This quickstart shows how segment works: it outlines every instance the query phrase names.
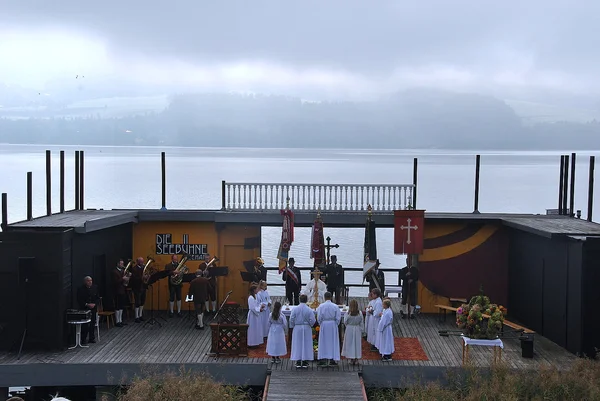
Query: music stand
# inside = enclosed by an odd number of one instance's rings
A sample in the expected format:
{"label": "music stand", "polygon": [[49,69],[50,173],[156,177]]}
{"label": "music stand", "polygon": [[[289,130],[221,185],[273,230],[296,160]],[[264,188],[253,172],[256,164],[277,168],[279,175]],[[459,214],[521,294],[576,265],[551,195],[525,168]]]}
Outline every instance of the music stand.
{"label": "music stand", "polygon": [[192,296],[188,295],[186,295],[185,301],[188,305],[188,313],[186,317],[184,318],[187,320],[192,320],[193,322],[194,327],[198,319],[193,318],[191,314],[191,305],[193,302],[193,294]]}
{"label": "music stand", "polygon": [[151,315],[150,319],[144,323],[143,327],[144,327],[149,324],[152,326],[157,325],[158,325],[159,329],[162,325],[154,316],[154,309],[153,296],[154,292],[152,283],[147,286],[152,289],[151,294],[151,305],[152,303]]}

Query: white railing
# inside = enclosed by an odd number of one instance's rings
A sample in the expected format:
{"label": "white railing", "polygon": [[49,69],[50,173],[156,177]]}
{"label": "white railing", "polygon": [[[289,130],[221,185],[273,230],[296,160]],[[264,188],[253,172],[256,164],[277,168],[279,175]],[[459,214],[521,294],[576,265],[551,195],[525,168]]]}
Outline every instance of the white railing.
{"label": "white railing", "polygon": [[388,185],[334,184],[296,184],[274,183],[235,183],[223,182],[222,195],[223,195],[222,206],[224,210],[235,211],[260,211],[285,209],[288,197],[290,208],[295,211],[340,211],[344,212],[359,211],[366,211],[369,203],[372,207],[374,212],[406,209],[411,208],[414,188],[414,184]]}

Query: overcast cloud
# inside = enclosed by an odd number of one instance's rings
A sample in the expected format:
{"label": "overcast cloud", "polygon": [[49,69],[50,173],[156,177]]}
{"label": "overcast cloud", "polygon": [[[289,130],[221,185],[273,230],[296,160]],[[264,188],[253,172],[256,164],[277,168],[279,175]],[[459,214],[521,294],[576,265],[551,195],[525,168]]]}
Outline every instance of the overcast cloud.
{"label": "overcast cloud", "polygon": [[276,91],[303,87],[322,92],[350,95],[390,92],[408,86],[426,86],[483,91],[549,89],[577,93],[600,93],[597,72],[600,68],[600,26],[597,21],[600,14],[600,1],[593,0],[468,1],[464,0],[392,1],[293,1],[109,0],[98,1],[64,0],[0,0],[0,82],[34,85],[76,74],[87,74],[86,79],[112,74],[143,83],[204,89]]}

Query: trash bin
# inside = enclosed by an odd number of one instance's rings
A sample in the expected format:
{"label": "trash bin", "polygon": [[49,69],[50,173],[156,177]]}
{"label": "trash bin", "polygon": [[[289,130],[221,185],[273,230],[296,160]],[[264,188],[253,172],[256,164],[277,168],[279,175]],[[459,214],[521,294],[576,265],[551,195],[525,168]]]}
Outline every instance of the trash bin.
{"label": "trash bin", "polygon": [[526,333],[528,334],[524,334],[519,338],[521,342],[522,353],[522,357],[525,358],[533,358],[534,351],[534,335],[531,333]]}

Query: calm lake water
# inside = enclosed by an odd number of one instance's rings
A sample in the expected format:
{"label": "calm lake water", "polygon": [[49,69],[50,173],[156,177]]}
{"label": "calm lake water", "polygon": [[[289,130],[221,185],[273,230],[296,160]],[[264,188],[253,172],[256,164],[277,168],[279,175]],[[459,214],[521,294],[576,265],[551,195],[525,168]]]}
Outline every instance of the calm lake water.
{"label": "calm lake water", "polygon": [[[418,207],[429,211],[444,212],[472,212],[476,153],[482,154],[479,211],[484,212],[545,213],[546,208],[557,208],[560,152],[520,152],[412,150],[283,149],[211,148],[101,147],[85,147],[22,145],[0,145],[0,192],[8,192],[9,222],[26,219],[26,172],[33,172],[34,217],[45,214],[45,149],[52,150],[53,209],[59,211],[59,150],[65,150],[66,168],[66,209],[74,208],[74,150],[85,150],[85,208],[161,208],[161,150],[166,152],[167,176],[167,209],[218,209],[221,205],[221,181],[270,183],[408,184],[412,183],[413,157],[419,157]],[[335,252],[340,263],[347,267],[362,267],[364,229],[331,229],[324,220],[326,235],[341,246]],[[600,155],[600,152],[577,151],[575,209],[582,209],[582,217],[586,218],[589,155]],[[393,234],[391,229],[378,229],[378,255],[383,267],[404,267],[405,257],[393,255]],[[298,228],[291,252],[298,266],[313,266],[309,257],[310,228]],[[281,228],[263,228],[262,254],[267,266],[275,266]],[[347,276],[348,282],[360,282],[359,274]],[[281,288],[272,287],[271,294],[281,294]],[[597,216],[600,211],[597,199],[593,204]],[[268,280],[281,280],[274,272]],[[395,275],[389,275],[387,281],[396,281]],[[357,290],[351,294],[362,295],[362,291]],[[308,280],[308,272],[302,279]]]}

